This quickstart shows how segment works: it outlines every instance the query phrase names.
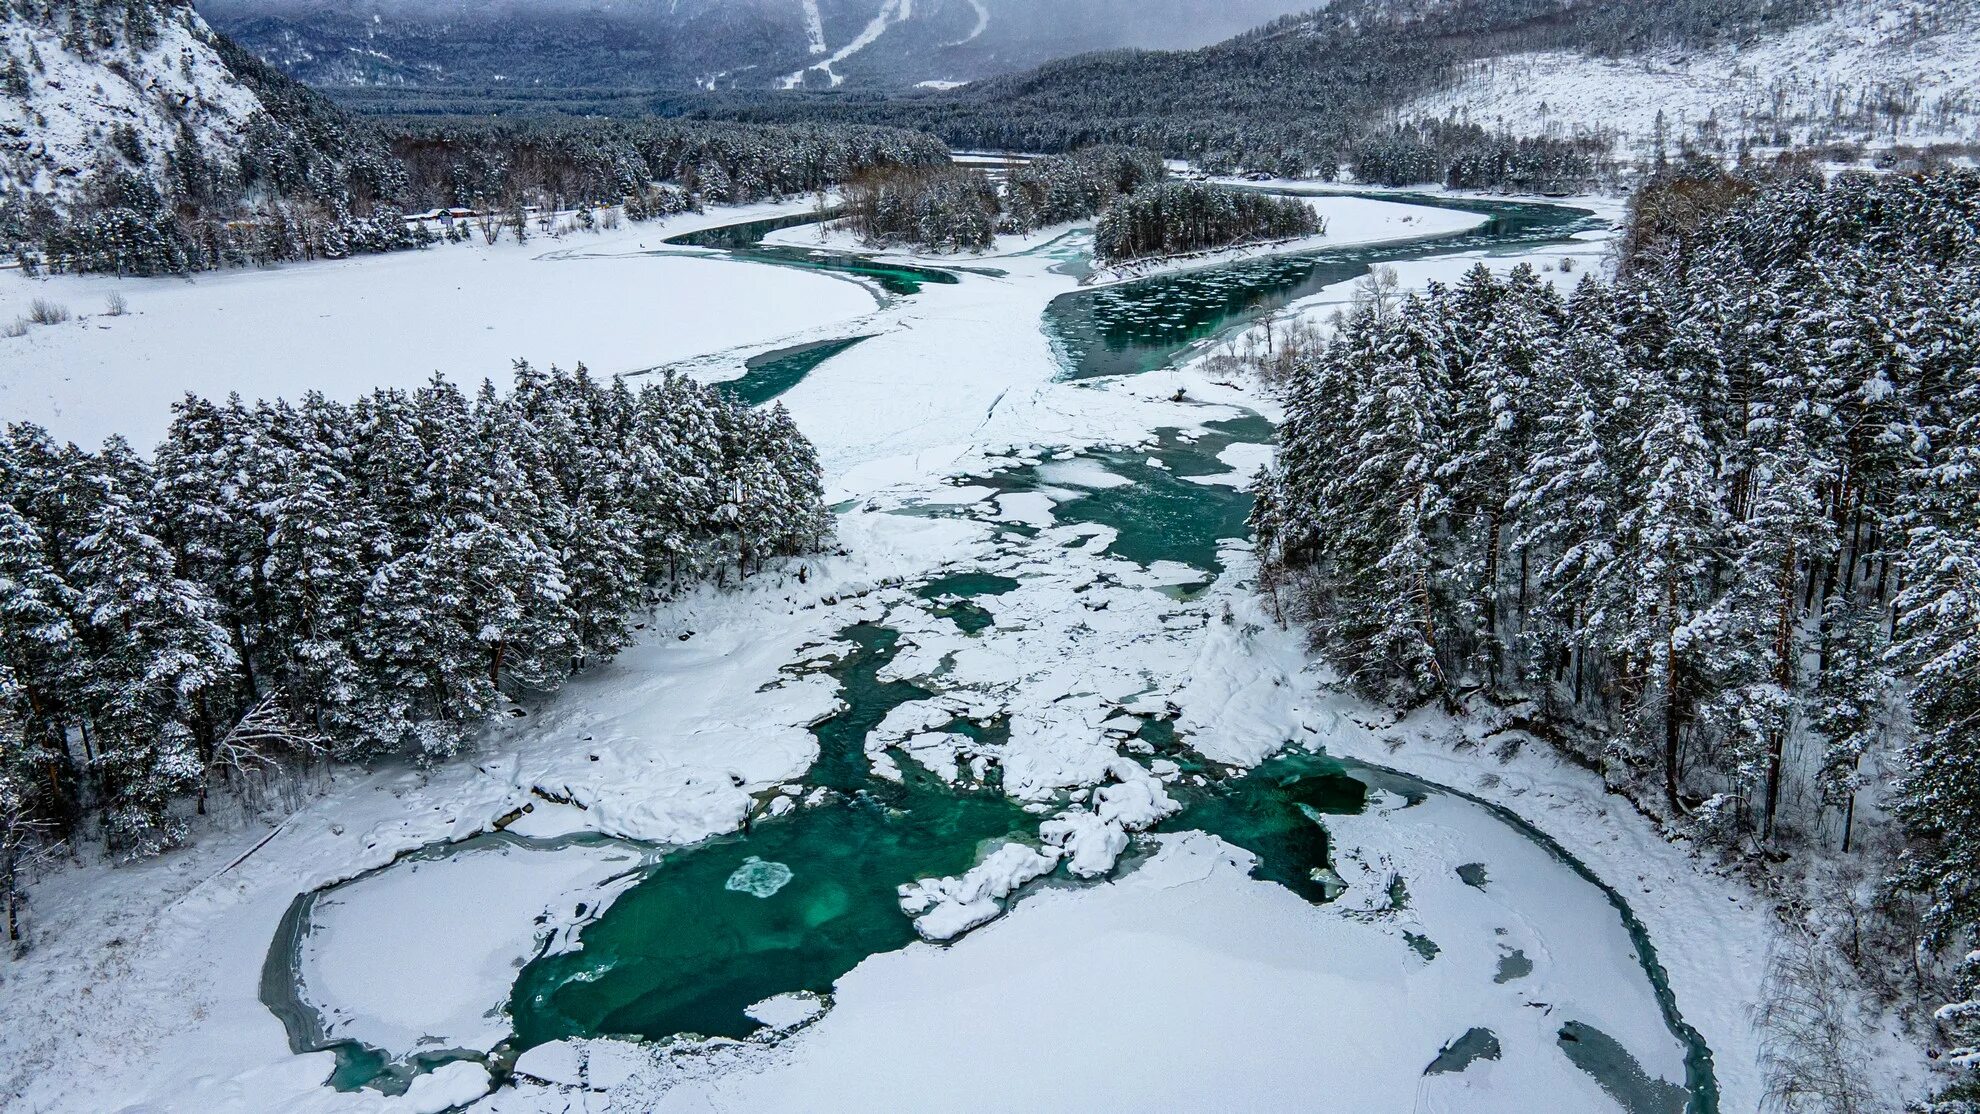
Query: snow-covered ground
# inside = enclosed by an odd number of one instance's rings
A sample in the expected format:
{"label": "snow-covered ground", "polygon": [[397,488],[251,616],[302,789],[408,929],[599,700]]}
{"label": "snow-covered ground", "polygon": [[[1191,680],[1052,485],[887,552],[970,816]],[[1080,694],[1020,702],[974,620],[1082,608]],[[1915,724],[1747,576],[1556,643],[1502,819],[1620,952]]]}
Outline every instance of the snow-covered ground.
{"label": "snow-covered ground", "polygon": [[[0,271],[0,322],[23,318],[37,298],[66,307],[75,319],[0,338],[0,412],[91,447],[115,433],[148,450],[168,427],[171,405],[189,391],[212,397],[293,398],[310,389],[346,399],[378,387],[415,387],[438,374],[472,387],[486,377],[505,382],[514,359],[569,367],[581,362],[600,375],[622,374],[844,321],[874,310],[876,299],[860,284],[828,275],[675,255],[649,256],[668,236],[790,208],[764,205],[720,209],[588,235],[438,246],[422,251],[180,277],[59,276],[35,279]],[[109,313],[111,298],[122,298],[125,313]]]}
{"label": "snow-covered ground", "polygon": [[770,233],[763,242],[770,245],[839,253],[855,252],[890,261],[937,266],[966,266],[1038,250],[1052,243],[1074,229],[1087,226],[1079,224],[1056,225],[1023,235],[1003,234],[996,237],[991,247],[983,252],[952,254],[931,254],[902,249],[876,250],[865,246],[857,234],[837,225],[814,225],[797,226]]}
{"label": "snow-covered ground", "polygon": [[[1455,117],[1524,135],[1615,133],[1625,153],[1647,153],[1654,147],[1658,115],[1663,114],[1668,149],[1700,136],[1701,124],[1734,141],[1756,127],[1763,143],[1770,143],[1776,119],[1798,143],[1846,140],[1912,143],[1980,141],[1980,7],[1969,0],[1844,0],[1832,13],[1777,36],[1705,51],[1665,50],[1644,56],[1608,59],[1567,52],[1520,53],[1476,64],[1453,86],[1403,106],[1402,117]],[[1885,104],[1908,106],[1911,111],[1897,126],[1878,109]]]}
{"label": "snow-covered ground", "polygon": [[[1160,853],[1129,875],[1095,890],[1054,890],[1029,898],[1015,914],[946,951],[924,945],[876,957],[841,980],[831,1014],[781,1047],[730,1046],[666,1075],[647,1069],[618,1088],[655,1111],[846,1109],[1041,1110],[1353,1110],[1528,1114],[1542,1095],[1552,1111],[1601,1111],[1615,1103],[1552,1048],[1562,1003],[1522,979],[1493,984],[1494,969],[1516,944],[1533,947],[1518,917],[1493,917],[1493,898],[1452,879],[1436,893],[1467,910],[1443,914],[1471,927],[1470,951],[1423,959],[1390,928],[1337,907],[1314,907],[1284,888],[1248,878],[1252,856],[1210,835],[1162,836]],[[1491,1022],[1504,1054],[1451,1074],[1423,1075],[1423,1068],[1469,1028]],[[1441,817],[1434,835],[1463,845],[1501,825]],[[525,1086],[487,1111],[536,1110],[558,1090]],[[1585,943],[1564,933],[1562,959],[1572,959]],[[1617,1015],[1642,1003],[1613,1002]],[[1583,953],[1614,959],[1597,945]]]}
{"label": "snow-covered ground", "polygon": [[[1756,1110],[1761,1095],[1751,1017],[1773,919],[1737,882],[1712,874],[1584,772],[1535,745],[1499,760],[1453,750],[1447,720],[1401,722],[1345,697],[1249,591],[1246,548],[1224,546],[1225,576],[1198,598],[1173,591],[1204,574],[1166,561],[1143,567],[1107,552],[1112,528],[1057,520],[1055,507],[1121,478],[1072,453],[1103,446],[1151,450],[1156,429],[1190,429],[1272,404],[1193,365],[1116,382],[1065,384],[1038,321],[1050,299],[1077,286],[1043,249],[874,311],[871,299],[770,323],[738,341],[719,324],[682,323],[684,352],[816,338],[837,328],[877,335],[827,362],[782,399],[821,452],[846,554],[759,577],[731,596],[704,592],[661,610],[633,650],[489,732],[471,758],[428,770],[350,771],[277,830],[214,828],[192,848],[137,867],[66,869],[36,886],[35,951],[1,971],[0,1099],[20,1111],[427,1111],[480,1098],[490,1081],[471,1063],[431,1075],[405,1099],[328,1091],[329,1055],[296,1056],[257,993],[267,948],[295,895],[385,865],[408,850],[484,832],[528,804],[513,834],[546,838],[580,830],[673,844],[737,828],[800,780],[818,752],[808,728],[839,706],[835,682],[791,667],[830,658],[840,629],[869,620],[902,632],[886,676],[922,680],[943,707],[897,710],[869,742],[876,770],[899,750],[956,779],[927,728],[952,701],[1011,716],[1001,759],[1008,791],[1039,808],[1041,828],[1062,821],[1075,859],[1154,816],[1176,771],[1130,760],[1109,721],[1124,707],[1174,706],[1178,728],[1207,760],[1242,768],[1293,741],[1413,772],[1508,807],[1560,842],[1630,901],[1656,944],[1681,1008],[1714,1049],[1724,1110]],[[1669,1079],[1677,1069],[1638,970],[1594,889],[1468,802],[1436,798],[1394,815],[1328,819],[1350,896],[1321,909],[1248,874],[1248,856],[1206,835],[1162,837],[1151,860],[1109,883],[1025,894],[1003,918],[946,948],[925,944],[871,958],[838,983],[828,1012],[787,1000],[760,1007],[798,1035],[671,1056],[611,1043],[545,1046],[518,1066],[531,1080],[490,1094],[477,1111],[819,1108],[1009,1109],[1022,1107],[1499,1110],[1615,1108],[1547,1043],[1570,1007]],[[393,867],[341,891],[311,990],[380,1027],[485,1044],[505,968],[569,922],[520,927],[576,888],[596,888],[614,864],[586,859],[548,871],[523,852]],[[1021,587],[988,603],[996,625],[972,639],[907,589],[942,569],[1001,571]],[[580,240],[552,261],[518,250],[516,270],[617,272],[639,243]],[[1434,1078],[1421,1073],[1440,1048],[1477,1023],[1494,1028],[1505,1058]],[[364,950],[391,946],[402,958],[379,976],[453,981],[434,998],[364,985]],[[1043,463],[1043,486],[1020,496],[950,479]],[[374,383],[423,378],[424,343],[378,356]],[[234,276],[243,305],[298,280],[296,270]],[[784,271],[693,260],[695,282],[729,269],[775,289]],[[1383,908],[1390,870],[1408,879],[1410,908]],[[1401,934],[1419,930],[1446,951],[1427,965]],[[425,924],[462,937],[457,956],[416,933]],[[1259,463],[1250,450],[1225,454],[1235,484]],[[454,266],[436,253],[405,257],[409,274]],[[729,374],[738,350],[709,354],[699,374]],[[1454,866],[1487,861],[1483,891],[1456,877]],[[110,330],[102,353],[114,363],[136,339]],[[1009,520],[1041,528],[1028,542],[997,536]],[[936,502],[955,508],[950,518],[891,513]],[[192,375],[165,347],[156,374]],[[803,290],[830,299],[840,288],[817,278]],[[407,925],[381,914],[404,902]],[[1501,967],[1513,950],[1532,970]]]}
{"label": "snow-covered ground", "polygon": [[1142,261],[1097,269],[1092,281],[1097,284],[1205,268],[1266,253],[1282,253],[1364,245],[1459,234],[1482,226],[1487,218],[1479,214],[1356,197],[1315,194],[1302,197],[1326,222],[1324,234],[1266,245],[1233,248],[1176,259]]}
{"label": "snow-covered ground", "polygon": [[[1180,259],[1152,260],[1116,267],[1099,267],[1087,281],[1090,286],[1214,266],[1263,254],[1300,252],[1457,234],[1482,226],[1486,219],[1483,215],[1356,197],[1315,194],[1304,198],[1326,222],[1326,232],[1317,236],[1204,253]],[[958,256],[927,255],[908,251],[880,252],[880,258],[932,265],[973,265],[1044,250],[1072,230],[1090,228],[1090,223],[1053,226],[1024,236],[1000,235],[990,249],[982,253]],[[866,251],[857,235],[847,230],[800,226],[770,234],[765,243],[826,251]]]}
{"label": "snow-covered ground", "polygon": [[333,1021],[325,1030],[330,1039],[357,1039],[372,1047],[488,1051],[509,1034],[500,1014],[517,957],[534,953],[545,930],[567,937],[583,921],[572,912],[610,902],[613,883],[622,884],[648,857],[629,845],[581,844],[538,849],[526,844],[497,843],[432,861],[411,860],[366,877],[315,902],[311,933],[300,942],[301,986],[320,1015]]}

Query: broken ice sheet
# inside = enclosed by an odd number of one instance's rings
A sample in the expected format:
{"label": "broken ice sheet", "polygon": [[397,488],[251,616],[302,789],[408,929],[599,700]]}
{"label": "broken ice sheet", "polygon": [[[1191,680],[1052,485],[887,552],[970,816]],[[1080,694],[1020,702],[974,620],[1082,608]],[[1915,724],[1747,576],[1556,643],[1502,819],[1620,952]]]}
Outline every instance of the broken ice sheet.
{"label": "broken ice sheet", "polygon": [[727,891],[747,893],[758,898],[767,899],[783,889],[793,878],[793,871],[785,864],[765,861],[752,856],[730,876],[725,885]]}

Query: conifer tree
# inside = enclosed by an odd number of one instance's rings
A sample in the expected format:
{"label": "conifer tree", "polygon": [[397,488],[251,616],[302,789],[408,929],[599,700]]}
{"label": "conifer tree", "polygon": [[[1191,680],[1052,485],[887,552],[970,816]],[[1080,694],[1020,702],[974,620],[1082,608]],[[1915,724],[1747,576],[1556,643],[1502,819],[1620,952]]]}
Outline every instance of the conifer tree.
{"label": "conifer tree", "polygon": [[213,599],[195,584],[178,577],[168,549],[145,529],[133,499],[113,487],[104,502],[97,531],[82,541],[76,568],[91,662],[85,687],[94,731],[93,777],[106,801],[106,822],[113,845],[130,854],[146,854],[179,841],[184,830],[168,811],[175,797],[201,788],[213,732],[213,706],[226,698],[224,690],[236,658],[226,632],[214,621],[217,609]]}

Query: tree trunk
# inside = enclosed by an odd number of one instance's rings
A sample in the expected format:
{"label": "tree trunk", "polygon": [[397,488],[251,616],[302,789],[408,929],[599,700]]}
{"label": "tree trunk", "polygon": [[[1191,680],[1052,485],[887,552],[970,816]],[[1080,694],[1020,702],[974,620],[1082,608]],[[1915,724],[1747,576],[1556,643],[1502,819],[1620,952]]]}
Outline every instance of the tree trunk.
{"label": "tree trunk", "polygon": [[1853,831],[1853,822],[1856,803],[1856,790],[1852,789],[1846,802],[1845,809],[1843,834],[1841,852],[1846,855],[1851,851]]}
{"label": "tree trunk", "polygon": [[4,898],[6,907],[8,939],[11,944],[18,945],[21,939],[18,914],[17,849],[10,844],[4,851],[4,861],[0,863],[0,898]]}
{"label": "tree trunk", "polygon": [[[1779,592],[1776,637],[1776,682],[1784,693],[1792,693],[1794,678],[1794,602],[1798,560],[1796,546],[1790,541],[1778,574]],[[1769,740],[1768,765],[1765,786],[1763,840],[1772,840],[1779,803],[1783,771],[1786,728],[1784,724]]]}
{"label": "tree trunk", "polygon": [[240,671],[247,693],[248,703],[252,705],[259,702],[260,696],[257,680],[252,666],[251,657],[245,632],[240,622],[232,624],[233,639],[240,662]]}
{"label": "tree trunk", "polygon": [[1481,597],[1485,615],[1487,651],[1487,688],[1497,688],[1502,663],[1499,617],[1498,583],[1502,534],[1502,514],[1495,506],[1489,513],[1488,540]]}
{"label": "tree trunk", "polygon": [[1664,774],[1667,799],[1673,814],[1680,816],[1684,813],[1679,794],[1679,762],[1681,727],[1678,691],[1678,666],[1675,654],[1675,641],[1677,606],[1677,586],[1673,581],[1666,588],[1665,699],[1664,724]]}

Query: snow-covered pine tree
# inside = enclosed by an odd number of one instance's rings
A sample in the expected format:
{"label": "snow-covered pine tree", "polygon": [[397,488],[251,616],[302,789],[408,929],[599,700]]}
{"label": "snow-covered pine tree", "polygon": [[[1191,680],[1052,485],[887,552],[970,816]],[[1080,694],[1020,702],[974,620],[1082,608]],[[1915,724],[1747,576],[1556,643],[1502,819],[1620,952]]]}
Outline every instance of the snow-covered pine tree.
{"label": "snow-covered pine tree", "polygon": [[1915,840],[1906,853],[1906,881],[1929,895],[1928,940],[1939,945],[1951,945],[1980,931],[1980,381],[1972,381],[1957,397],[1972,409],[1938,457],[1921,470],[1912,506],[1917,524],[1911,529],[1905,559],[1909,582],[1895,603],[1899,618],[1893,657],[1913,678],[1910,702],[1916,733],[1906,755],[1907,768],[1899,787],[1898,810]]}
{"label": "snow-covered pine tree", "polygon": [[1648,465],[1626,497],[1628,507],[1620,521],[1620,557],[1598,590],[1596,608],[1624,616],[1614,650],[1640,666],[1645,684],[1640,710],[1648,715],[1641,725],[1660,764],[1667,805],[1676,813],[1688,811],[1681,794],[1683,736],[1695,716],[1712,663],[1717,632],[1708,621],[1716,597],[1714,586],[1727,548],[1727,523],[1709,447],[1691,411],[1668,392],[1652,390],[1642,399],[1652,414],[1634,456]]}
{"label": "snow-covered pine tree", "polygon": [[[79,544],[76,571],[89,662],[84,684],[94,753],[89,766],[105,809],[106,833],[113,847],[132,855],[149,854],[180,840],[184,827],[169,813],[174,798],[203,788],[206,758],[215,734],[216,706],[223,706],[236,655],[225,630],[215,621],[219,606],[199,585],[179,577],[170,551],[146,529],[141,508],[120,485],[111,485],[99,510],[97,529]],[[120,452],[113,442],[106,455]]]}
{"label": "snow-covered pine tree", "polygon": [[1574,329],[1561,354],[1560,374],[1544,381],[1546,403],[1537,420],[1530,458],[1521,471],[1509,504],[1517,519],[1517,543],[1523,554],[1532,554],[1532,592],[1526,592],[1523,574],[1520,613],[1534,640],[1554,656],[1554,678],[1564,683],[1571,705],[1577,707],[1601,691],[1592,681],[1590,655],[1599,655],[1622,635],[1621,616],[1597,613],[1590,608],[1600,582],[1614,573],[1624,495],[1623,467],[1615,457],[1631,437],[1625,423],[1631,411],[1617,403],[1619,386],[1627,375],[1621,351],[1602,322]]}
{"label": "snow-covered pine tree", "polygon": [[1841,826],[1840,851],[1851,851],[1859,793],[1864,788],[1863,761],[1884,733],[1895,686],[1886,664],[1889,649],[1883,608],[1864,598],[1839,595],[1830,600],[1822,629],[1814,691],[1809,701],[1808,726],[1820,750],[1817,789],[1824,806],[1838,811]]}
{"label": "snow-covered pine tree", "polygon": [[312,393],[298,409],[279,403],[267,408],[269,430],[285,444],[282,474],[264,478],[269,497],[255,509],[266,531],[266,554],[259,576],[273,589],[256,655],[262,660],[244,673],[254,678],[248,701],[275,699],[293,721],[336,739],[363,733],[363,696],[370,683],[355,655],[364,600],[378,559],[392,547],[382,523],[351,470],[355,432],[350,410]]}
{"label": "snow-covered pine tree", "polygon": [[[1531,447],[1547,369],[1558,363],[1559,298],[1528,265],[1521,265],[1489,302],[1488,316],[1474,320],[1461,311],[1476,295],[1448,297],[1440,290],[1431,292],[1431,305],[1449,308],[1450,333],[1444,351],[1469,353],[1470,359],[1451,361],[1453,385],[1452,459],[1439,476],[1451,491],[1454,532],[1454,575],[1463,588],[1458,636],[1489,686],[1505,680],[1511,624],[1518,621],[1505,598],[1505,569],[1515,535],[1507,531],[1508,505]],[[1474,275],[1466,284],[1475,286],[1480,280]]]}
{"label": "snow-covered pine tree", "polygon": [[[1806,432],[1808,383],[1795,369],[1774,370],[1768,378],[1769,401],[1753,408],[1748,425],[1748,461],[1742,477],[1751,511],[1732,527],[1733,554],[1727,591],[1720,605],[1720,627],[1712,687],[1717,691],[1705,708],[1705,717],[1719,728],[1717,741],[1727,752],[1718,763],[1731,774],[1736,797],[1744,803],[1760,790],[1759,826],[1763,837],[1771,839],[1779,808],[1787,739],[1795,724],[1804,655],[1803,587],[1834,556],[1835,532],[1823,494],[1832,479],[1830,465],[1812,453]],[[1799,346],[1790,346],[1783,353],[1791,360]]]}
{"label": "snow-covered pine tree", "polygon": [[50,567],[40,533],[10,503],[0,502],[0,669],[6,674],[0,711],[7,733],[0,759],[0,778],[6,778],[17,823],[24,830],[30,819],[65,830],[77,819],[81,791],[67,733],[77,714],[80,648],[73,624],[81,599]]}
{"label": "snow-covered pine tree", "polygon": [[1449,496],[1439,476],[1451,457],[1451,399],[1439,320],[1430,302],[1411,296],[1398,309],[1396,324],[1377,346],[1367,380],[1359,385],[1350,422],[1357,463],[1325,484],[1322,504],[1331,509],[1323,551],[1332,579],[1326,613],[1343,662],[1360,684],[1406,699],[1449,693],[1442,621],[1450,611],[1448,599],[1454,589],[1444,545],[1450,511]]}

